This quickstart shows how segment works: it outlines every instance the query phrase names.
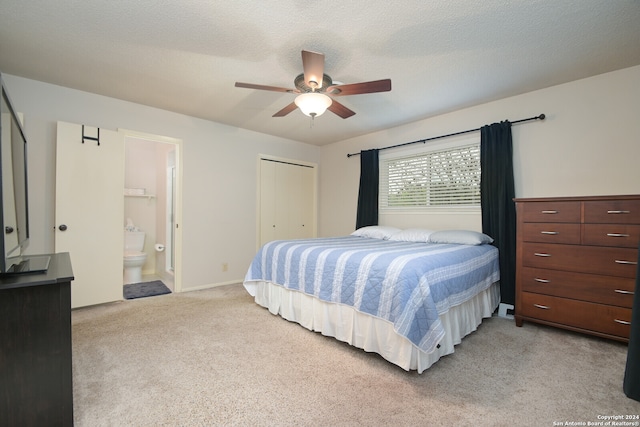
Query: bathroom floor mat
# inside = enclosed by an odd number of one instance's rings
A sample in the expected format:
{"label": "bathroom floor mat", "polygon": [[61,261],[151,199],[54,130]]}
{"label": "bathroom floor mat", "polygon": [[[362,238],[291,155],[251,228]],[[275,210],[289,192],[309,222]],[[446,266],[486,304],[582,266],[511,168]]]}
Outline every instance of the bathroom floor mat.
{"label": "bathroom floor mat", "polygon": [[132,299],[141,298],[159,295],[167,294],[172,293],[163,282],[159,280],[154,280],[156,281],[137,283],[124,285],[124,289],[123,294],[125,299]]}

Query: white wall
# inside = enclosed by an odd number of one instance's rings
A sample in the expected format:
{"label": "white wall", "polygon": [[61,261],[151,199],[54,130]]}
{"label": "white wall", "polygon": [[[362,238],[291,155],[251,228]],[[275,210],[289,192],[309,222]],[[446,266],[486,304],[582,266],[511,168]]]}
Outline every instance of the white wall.
{"label": "white wall", "polygon": [[[476,128],[503,120],[516,120],[546,114],[546,120],[526,123],[513,126],[515,184],[517,197],[574,196],[640,193],[640,66],[629,68],[465,109],[395,128],[347,140],[324,147],[321,153],[319,215],[319,236],[343,235],[353,231],[355,223],[359,175],[359,156],[347,158],[347,154],[366,149],[383,147]],[[426,227],[449,228],[453,220],[462,227],[473,228],[478,222],[464,215],[457,215],[413,218],[406,216],[395,218],[381,218],[380,223],[389,225],[420,224]]]}
{"label": "white wall", "polygon": [[[318,163],[320,148],[311,145],[248,131],[115,99],[4,74],[4,78],[11,98],[17,110],[24,114],[29,151],[28,156],[29,167],[31,238],[29,254],[54,252],[54,234],[56,121],[64,121],[115,130],[119,128],[180,139],[183,141],[183,218],[181,226],[183,233],[183,262],[182,289],[187,290],[216,284],[242,280],[256,250],[256,179],[257,158],[260,153]],[[222,265],[228,262],[228,272],[222,272]]]}

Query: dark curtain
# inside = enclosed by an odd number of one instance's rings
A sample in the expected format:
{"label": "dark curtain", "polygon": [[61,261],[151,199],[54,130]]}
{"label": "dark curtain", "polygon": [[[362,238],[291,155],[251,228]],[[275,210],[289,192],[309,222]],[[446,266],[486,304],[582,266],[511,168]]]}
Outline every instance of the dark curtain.
{"label": "dark curtain", "polygon": [[631,323],[631,328],[627,359],[623,385],[624,392],[629,398],[640,401],[640,249],[639,247],[638,266],[636,277],[636,283],[633,303]]}
{"label": "dark curtain", "polygon": [[483,232],[494,239],[494,244],[499,250],[501,302],[513,305],[515,301],[515,263],[516,223],[515,204],[513,200],[515,196],[513,168],[513,155],[511,125],[509,121],[483,126],[481,130],[480,158],[481,166],[481,196],[482,226]]}
{"label": "dark curtain", "polygon": [[360,158],[361,171],[358,198],[356,229],[366,226],[374,225],[378,225],[378,204],[379,182],[379,149],[369,150],[361,151]]}

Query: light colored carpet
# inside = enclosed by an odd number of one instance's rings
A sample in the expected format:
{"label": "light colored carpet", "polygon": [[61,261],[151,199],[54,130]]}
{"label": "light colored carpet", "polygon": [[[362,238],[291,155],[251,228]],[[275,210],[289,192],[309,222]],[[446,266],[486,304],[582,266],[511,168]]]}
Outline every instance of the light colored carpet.
{"label": "light colored carpet", "polygon": [[555,422],[598,422],[599,416],[640,414],[640,403],[625,397],[622,387],[627,347],[623,344],[527,323],[518,329],[512,320],[489,318],[457,347],[454,354],[444,357],[421,375],[400,369],[379,357],[283,320],[255,304],[240,283],[206,290],[126,301],[72,311],[74,414],[76,426],[257,426],[553,426]]}

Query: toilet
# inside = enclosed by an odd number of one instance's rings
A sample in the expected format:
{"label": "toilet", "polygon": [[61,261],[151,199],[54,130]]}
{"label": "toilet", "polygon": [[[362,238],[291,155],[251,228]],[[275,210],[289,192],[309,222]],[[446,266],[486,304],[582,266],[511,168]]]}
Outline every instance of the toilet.
{"label": "toilet", "polygon": [[142,231],[131,231],[125,229],[124,234],[124,284],[138,283],[142,281],[142,267],[146,260],[147,254],[143,251],[144,247],[145,233]]}

